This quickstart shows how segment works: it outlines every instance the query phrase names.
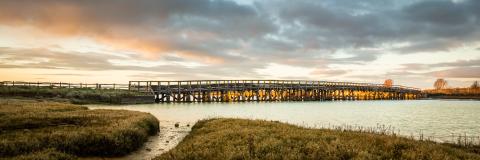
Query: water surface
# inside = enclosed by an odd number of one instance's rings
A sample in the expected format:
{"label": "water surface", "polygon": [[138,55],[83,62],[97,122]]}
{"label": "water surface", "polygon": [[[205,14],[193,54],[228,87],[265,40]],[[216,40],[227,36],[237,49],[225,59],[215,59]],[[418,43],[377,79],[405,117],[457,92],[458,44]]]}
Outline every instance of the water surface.
{"label": "water surface", "polygon": [[[160,136],[150,142],[154,144],[163,143],[168,144],[168,146],[153,146],[152,148],[160,150],[157,154],[165,151],[173,147],[187,134],[190,128],[186,125],[193,125],[196,121],[207,118],[222,117],[256,119],[275,120],[308,127],[314,127],[318,128],[322,127],[341,126],[356,126],[373,127],[381,125],[388,126],[394,129],[399,134],[406,136],[416,136],[423,135],[426,137],[433,137],[437,141],[452,141],[452,135],[463,135],[476,136],[480,135],[480,101],[450,100],[406,100],[404,101],[335,101],[313,102],[259,102],[237,103],[169,103],[136,105],[112,106],[97,105],[88,107],[95,109],[123,109],[141,111],[150,113],[157,117],[164,132],[174,132],[166,136]],[[183,130],[176,131],[173,124],[178,122]],[[169,140],[169,144],[164,142]]]}

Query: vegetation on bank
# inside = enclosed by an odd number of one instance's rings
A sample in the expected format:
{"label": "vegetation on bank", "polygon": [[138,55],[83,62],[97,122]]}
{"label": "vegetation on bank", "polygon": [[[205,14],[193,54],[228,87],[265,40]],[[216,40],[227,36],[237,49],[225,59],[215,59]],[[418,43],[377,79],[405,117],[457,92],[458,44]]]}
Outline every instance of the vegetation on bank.
{"label": "vegetation on bank", "polygon": [[[48,98],[52,99],[56,101],[68,101],[75,104],[93,104],[104,103],[111,104],[134,103],[146,103],[141,101],[135,101],[135,97],[140,97],[146,95],[139,93],[126,90],[102,89],[80,88],[58,88],[46,87],[24,86],[0,86],[0,96],[7,97],[22,97],[42,99]],[[152,103],[154,102],[152,97],[149,102]]]}
{"label": "vegetation on bank", "polygon": [[442,144],[427,141],[419,141],[395,136],[361,132],[323,129],[310,129],[282,123],[276,122],[257,120],[227,119],[212,119],[197,122],[193,127],[191,133],[185,137],[183,141],[175,148],[155,158],[156,160],[169,159],[480,159],[479,151],[454,145]]}
{"label": "vegetation on bank", "polygon": [[0,99],[0,157],[8,159],[74,159],[78,156],[82,157],[89,156],[119,156],[124,155],[141,147],[150,135],[158,134],[159,128],[159,122],[153,115],[141,112],[121,110],[90,110],[86,107],[71,104],[52,102],[39,102],[31,100],[5,99]]}
{"label": "vegetation on bank", "polygon": [[457,99],[480,99],[480,88],[448,88],[446,89],[438,89],[424,90],[425,93],[427,93],[428,97],[433,98],[438,98]]}
{"label": "vegetation on bank", "polygon": [[478,83],[478,81],[474,81],[470,87],[454,88],[450,88],[449,89],[447,80],[443,79],[437,79],[434,83],[433,87],[435,89],[431,89],[423,90],[424,93],[426,93],[428,98],[450,99],[475,99],[480,100],[480,87]]}

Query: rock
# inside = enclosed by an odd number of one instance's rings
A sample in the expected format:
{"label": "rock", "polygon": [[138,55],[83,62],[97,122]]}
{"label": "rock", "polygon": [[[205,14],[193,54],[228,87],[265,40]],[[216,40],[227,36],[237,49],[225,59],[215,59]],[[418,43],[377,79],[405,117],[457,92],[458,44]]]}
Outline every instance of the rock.
{"label": "rock", "polygon": [[175,125],[175,128],[177,128],[179,127],[179,123],[177,123],[179,122],[175,123],[174,127]]}
{"label": "rock", "polygon": [[150,152],[152,150],[149,148],[145,149]]}
{"label": "rock", "polygon": [[167,143],[169,143],[168,139],[166,142]]}
{"label": "rock", "polygon": [[185,125],[188,127],[190,127],[190,124]]}

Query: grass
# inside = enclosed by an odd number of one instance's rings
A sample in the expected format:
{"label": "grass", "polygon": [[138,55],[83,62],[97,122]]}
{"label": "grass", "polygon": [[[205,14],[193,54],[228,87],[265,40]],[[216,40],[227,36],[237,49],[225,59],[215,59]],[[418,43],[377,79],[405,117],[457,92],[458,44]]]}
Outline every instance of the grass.
{"label": "grass", "polygon": [[283,123],[259,120],[225,119],[213,119],[209,120],[203,120],[194,125],[191,132],[178,146],[154,159],[156,160],[171,159],[480,159],[480,155],[477,151],[458,146],[436,143],[429,141],[419,141],[401,137],[371,133],[325,129],[309,129]]}
{"label": "grass", "polygon": [[[131,100],[125,100],[146,95],[126,90],[102,89],[78,88],[58,88],[44,87],[22,86],[0,86],[0,96],[11,97],[23,97],[43,99],[48,98],[52,100],[59,101],[68,101],[75,104],[97,104],[101,103],[110,104],[135,103],[139,103]],[[153,97],[151,97],[150,103],[153,103]]]}
{"label": "grass", "polygon": [[125,155],[137,149],[142,146],[149,136],[158,133],[159,129],[159,122],[154,116],[147,113],[133,111],[119,110],[89,110],[87,107],[70,104],[53,102],[39,102],[31,100],[5,99],[0,99],[0,157],[15,159],[75,159],[75,157],[102,156],[108,157]]}

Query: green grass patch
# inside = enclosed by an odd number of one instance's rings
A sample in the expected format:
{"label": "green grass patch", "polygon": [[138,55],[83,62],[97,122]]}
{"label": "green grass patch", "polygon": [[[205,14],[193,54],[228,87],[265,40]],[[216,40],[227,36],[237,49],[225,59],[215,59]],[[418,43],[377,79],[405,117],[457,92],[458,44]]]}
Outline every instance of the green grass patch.
{"label": "green grass patch", "polygon": [[[57,101],[68,101],[75,104],[97,104],[102,103],[109,104],[136,103],[134,102],[125,102],[126,97],[130,99],[141,96],[145,96],[146,95],[141,93],[125,90],[103,89],[77,88],[61,88],[43,87],[21,86],[0,86],[0,96],[11,97],[22,97],[43,99],[46,98]],[[152,96],[151,103],[155,102],[154,101]]]}
{"label": "green grass patch", "polygon": [[406,138],[387,135],[350,131],[346,131],[323,129],[309,129],[283,123],[259,120],[225,119],[213,119],[209,120],[203,120],[194,125],[191,132],[178,146],[154,159],[156,160],[171,159],[440,159],[480,159],[480,155],[471,150],[461,147],[427,141],[419,141]]}
{"label": "green grass patch", "polygon": [[52,102],[39,102],[30,100],[0,99],[0,157],[7,157],[15,159],[58,159],[56,158],[48,158],[53,156],[59,159],[68,159],[77,156],[83,157],[94,156],[119,156],[127,154],[141,147],[150,135],[156,134],[159,130],[159,122],[153,115],[141,112],[121,110],[90,110],[86,107],[71,104]]}

